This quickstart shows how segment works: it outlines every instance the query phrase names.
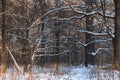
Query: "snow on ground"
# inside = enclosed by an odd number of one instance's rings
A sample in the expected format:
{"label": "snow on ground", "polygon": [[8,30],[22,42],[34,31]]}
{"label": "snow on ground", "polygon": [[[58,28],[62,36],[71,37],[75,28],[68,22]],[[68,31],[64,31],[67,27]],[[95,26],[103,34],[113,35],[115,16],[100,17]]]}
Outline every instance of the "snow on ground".
{"label": "snow on ground", "polygon": [[61,67],[58,73],[56,73],[55,68],[46,68],[34,67],[32,72],[25,73],[15,72],[17,71],[12,68],[9,69],[6,76],[6,74],[0,74],[0,80],[120,80],[120,73],[118,71],[102,70],[96,68],[98,67],[87,67],[89,68],[81,67]]}

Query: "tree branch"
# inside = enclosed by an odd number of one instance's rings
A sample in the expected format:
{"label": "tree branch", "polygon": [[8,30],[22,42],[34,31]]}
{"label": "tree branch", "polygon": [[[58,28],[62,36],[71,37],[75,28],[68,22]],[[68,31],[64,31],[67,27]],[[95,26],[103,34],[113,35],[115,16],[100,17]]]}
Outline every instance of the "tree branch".
{"label": "tree branch", "polygon": [[106,51],[107,50],[114,49],[112,48],[98,48],[96,51],[91,53],[91,54],[95,56],[96,55],[102,50]]}
{"label": "tree branch", "polygon": [[82,30],[83,29],[79,30],[76,30],[83,33],[86,33],[97,36],[105,36],[109,34],[107,33],[98,33],[90,31]]}
{"label": "tree branch", "polygon": [[112,39],[108,39],[106,40],[95,40],[85,44],[81,42],[78,42],[78,44],[80,44],[85,47],[93,43],[97,43],[102,42],[112,41]]}
{"label": "tree branch", "polygon": [[22,70],[16,61],[12,53],[8,47],[6,47],[6,48],[10,55],[14,63],[15,67],[17,71],[21,71]]}

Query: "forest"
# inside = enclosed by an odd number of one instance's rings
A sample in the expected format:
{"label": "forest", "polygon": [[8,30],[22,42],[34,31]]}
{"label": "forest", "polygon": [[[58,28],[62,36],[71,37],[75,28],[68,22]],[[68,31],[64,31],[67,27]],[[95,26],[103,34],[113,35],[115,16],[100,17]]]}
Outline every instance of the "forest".
{"label": "forest", "polygon": [[120,0],[0,0],[0,80],[120,80]]}

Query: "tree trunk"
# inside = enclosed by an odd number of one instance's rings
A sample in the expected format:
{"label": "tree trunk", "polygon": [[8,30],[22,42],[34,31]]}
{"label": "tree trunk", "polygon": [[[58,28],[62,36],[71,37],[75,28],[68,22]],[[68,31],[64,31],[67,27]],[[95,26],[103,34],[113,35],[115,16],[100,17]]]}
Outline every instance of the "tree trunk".
{"label": "tree trunk", "polygon": [[115,4],[115,32],[114,45],[114,63],[115,69],[120,70],[120,0],[114,0]]}
{"label": "tree trunk", "polygon": [[5,32],[6,30],[5,17],[6,4],[6,0],[2,0],[2,13],[5,13],[3,14],[2,15],[2,72],[6,72],[6,68],[7,56],[5,49],[6,47],[6,36]]}
{"label": "tree trunk", "polygon": [[[45,1],[46,0],[39,0],[39,3],[41,7],[41,15],[44,15],[46,11],[47,7]],[[41,56],[40,59],[40,66],[43,67],[44,67],[45,61],[45,56]],[[42,23],[41,26],[41,33],[42,35],[44,30],[45,24],[45,23]],[[45,37],[43,35],[41,43],[45,42]],[[45,48],[45,44],[43,44],[42,43],[41,48]],[[44,53],[42,52],[40,53],[45,54],[45,51]],[[43,21],[45,20],[43,19],[42,19]]]}
{"label": "tree trunk", "polygon": [[[59,33],[60,35],[59,30],[59,26],[60,26],[59,22],[56,22],[55,27],[55,32],[56,44],[55,42],[56,48],[56,54],[58,54],[60,53],[59,46],[60,45],[59,42],[59,35],[60,37]],[[60,61],[59,55],[58,55],[55,57],[56,61],[56,73],[60,72],[59,71],[59,67]],[[60,7],[59,4],[59,0],[55,0],[56,6],[56,7]],[[62,15],[58,13],[57,12],[57,16],[60,17]]]}
{"label": "tree trunk", "polygon": [[29,46],[28,40],[25,40],[29,38],[29,30],[25,30],[26,35],[24,35],[26,39],[23,39],[23,43],[24,41],[22,49],[23,55],[22,53],[23,60],[23,64],[24,72],[27,72],[28,71],[27,66],[28,68],[29,61],[30,57],[29,59],[30,56],[29,51],[30,53],[29,49],[28,44]]}
{"label": "tree trunk", "polygon": [[[59,53],[60,51],[59,48],[59,27],[56,25],[55,24],[56,28],[55,34],[56,40],[56,54],[60,54]],[[59,69],[59,64],[60,60],[59,55],[57,55],[56,58],[56,70],[58,73]]]}
{"label": "tree trunk", "polygon": [[[90,59],[93,57],[89,57],[91,52],[95,51],[94,50],[94,43],[91,44],[85,47],[85,67],[88,67],[88,63],[91,64],[95,64],[90,62],[95,62],[93,61],[89,61],[94,59]],[[92,20],[91,16],[86,16],[86,30],[91,31],[95,30],[94,29],[93,25],[92,27],[93,22],[93,18]],[[90,34],[86,33],[86,44],[94,40],[93,36]],[[90,6],[91,2],[92,1],[88,0],[86,3],[87,6]],[[91,10],[87,9],[86,10],[87,13],[91,12]]]}

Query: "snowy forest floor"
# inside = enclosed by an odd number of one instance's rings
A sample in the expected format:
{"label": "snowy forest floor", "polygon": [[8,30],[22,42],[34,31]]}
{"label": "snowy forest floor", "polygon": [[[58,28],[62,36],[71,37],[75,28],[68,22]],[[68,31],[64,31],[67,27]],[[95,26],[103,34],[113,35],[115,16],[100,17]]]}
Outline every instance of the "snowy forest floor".
{"label": "snowy forest floor", "polygon": [[36,66],[35,65],[32,71],[33,72],[22,73],[24,72],[18,72],[13,68],[9,68],[7,71],[7,73],[0,73],[0,80],[120,80],[120,72],[113,70],[108,70],[98,69],[98,68],[94,66],[90,66],[87,68],[79,66],[77,67],[59,67],[59,69],[58,73],[56,73],[56,69],[54,68],[50,68],[46,67],[45,69],[45,67],[43,68]]}

